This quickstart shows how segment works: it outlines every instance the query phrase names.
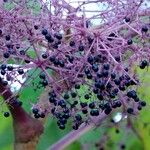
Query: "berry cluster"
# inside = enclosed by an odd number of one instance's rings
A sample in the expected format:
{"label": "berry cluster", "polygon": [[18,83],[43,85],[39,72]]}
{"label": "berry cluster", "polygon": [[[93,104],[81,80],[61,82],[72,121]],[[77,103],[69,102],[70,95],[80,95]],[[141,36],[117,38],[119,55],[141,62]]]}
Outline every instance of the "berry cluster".
{"label": "berry cluster", "polygon": [[[126,67],[124,68],[119,65],[120,57],[116,56],[114,58],[118,65],[114,71],[114,64],[105,51],[100,52],[97,54],[93,49],[86,58],[85,55],[85,48],[90,47],[93,42],[94,44],[94,39],[88,36],[84,44],[74,42],[70,42],[69,46],[72,50],[72,52],[79,53],[78,57],[75,55],[66,54],[62,60],[57,53],[57,56],[52,53],[48,54],[45,53],[41,55],[43,59],[47,59],[49,61],[44,62],[46,65],[46,69],[49,69],[53,67],[56,67],[63,72],[61,72],[60,81],[64,76],[68,76],[69,89],[63,93],[59,93],[59,90],[53,84],[52,90],[49,94],[49,101],[52,107],[51,112],[54,117],[58,119],[57,123],[60,129],[65,129],[65,125],[70,117],[73,122],[73,129],[77,129],[84,121],[88,120],[90,116],[94,117],[98,116],[103,112],[107,115],[111,113],[113,110],[122,106],[126,106],[126,113],[132,114],[146,105],[146,101],[141,101],[137,95],[136,91],[134,90],[135,86],[139,84],[139,81],[130,76],[129,70],[130,69]],[[48,79],[44,72],[39,75],[41,83],[44,87],[48,85]],[[148,62],[145,60],[140,63],[140,68],[143,69],[148,66]],[[78,68],[77,63],[82,61],[84,58],[84,64]],[[42,33],[44,36],[48,34],[47,30],[43,28]],[[137,108],[130,108],[134,103],[138,103]],[[84,94],[79,92],[81,88],[85,89]],[[40,114],[34,113],[35,117],[38,118]],[[62,40],[62,34],[61,37],[56,39]],[[85,116],[83,121],[82,116]],[[65,70],[61,70],[62,67]],[[72,66],[72,69],[69,67]],[[74,45],[78,45],[77,47]]]}
{"label": "berry cluster", "polygon": [[[77,130],[82,123],[88,121],[92,118],[98,117],[102,114],[108,115],[118,108],[128,114],[135,114],[142,109],[142,107],[146,106],[146,102],[140,99],[136,90],[140,83],[137,74],[132,71],[132,66],[136,65],[142,69],[148,68],[150,59],[149,48],[148,44],[146,44],[149,39],[149,24],[141,19],[142,14],[139,10],[139,4],[142,1],[137,1],[130,6],[131,11],[132,9],[137,13],[129,15],[128,8],[124,8],[123,3],[118,3],[117,7],[117,11],[121,13],[119,18],[112,15],[107,15],[107,21],[104,14],[99,13],[98,17],[105,21],[103,27],[101,24],[97,27],[85,24],[85,20],[90,21],[89,18],[77,17],[78,9],[74,10],[70,5],[61,5],[70,12],[75,11],[68,16],[63,16],[63,12],[57,12],[60,8],[55,3],[56,14],[49,12],[50,16],[44,13],[50,10],[48,8],[43,10],[46,6],[41,4],[41,12],[38,17],[32,13],[23,18],[21,13],[16,11],[18,8],[11,11],[2,10],[3,18],[1,18],[0,40],[1,52],[3,58],[0,69],[2,84],[7,86],[9,81],[17,80],[17,76],[21,75],[26,77],[26,81],[32,79],[31,75],[25,72],[25,69],[37,69],[41,71],[37,78],[41,79],[36,88],[42,88],[43,90],[48,87],[50,90],[48,94],[49,108],[43,111],[38,104],[32,110],[35,118],[44,118],[49,112],[57,119],[57,123],[60,129],[64,129],[69,118],[73,123],[72,128]],[[27,86],[31,86],[31,84],[21,83],[22,89]],[[10,65],[13,61],[14,64],[19,64],[17,67]],[[109,14],[109,9],[104,11]],[[111,2],[107,4],[111,7]],[[135,41],[135,36],[139,40]],[[116,14],[115,10],[112,14]],[[134,19],[138,16],[138,19]]]}
{"label": "berry cluster", "polygon": [[[49,86],[52,90],[49,94],[49,100],[51,107],[51,112],[54,117],[58,119],[57,123],[60,129],[64,129],[68,119],[70,118],[73,122],[73,129],[77,130],[82,123],[86,121],[91,117],[96,117],[102,114],[103,112],[108,116],[114,109],[122,107],[120,106],[125,106],[127,113],[132,114],[141,109],[146,105],[146,101],[141,101],[137,95],[135,88],[139,83],[138,79],[133,78],[132,74],[130,74],[130,68],[121,64],[121,56],[119,56],[115,53],[111,53],[105,49],[103,43],[100,47],[100,51],[97,52],[95,45],[96,43],[94,36],[87,36],[81,41],[76,42],[72,40],[69,44],[65,43],[63,35],[58,33],[50,34],[47,29],[42,29],[41,32],[45,39],[48,43],[49,48],[53,48],[53,52],[46,52],[41,54],[41,58],[38,62],[34,62],[38,67],[45,70],[39,76],[40,80],[39,84],[43,87]],[[10,65],[1,64],[1,75],[3,76],[6,74],[10,76],[15,73],[16,74],[23,75],[25,71],[21,68],[15,68]],[[59,79],[62,83],[67,82],[68,86],[66,91],[63,90],[64,87],[57,83],[60,82],[55,80],[48,75],[48,70],[52,70],[54,73],[59,75]],[[38,108],[35,108],[32,110],[35,118],[44,118],[48,110],[40,112]],[[25,55],[27,59],[23,60],[26,64],[30,63],[29,58],[25,51],[20,51],[19,57],[21,55]],[[140,68],[143,69],[148,66],[148,60],[143,60],[140,64]],[[117,36],[113,33],[110,33],[107,39],[108,43],[116,39],[109,39]],[[62,49],[67,46],[68,51],[59,51],[59,45]],[[131,39],[127,40],[127,45],[131,45],[133,43]],[[136,108],[131,107],[134,103],[138,103]],[[80,93],[81,89],[83,89],[85,93]],[[9,57],[4,56],[5,59],[8,59]],[[8,84],[7,81],[4,81],[6,85]]]}
{"label": "berry cluster", "polygon": [[45,116],[44,112],[40,112],[39,110],[40,109],[34,108],[33,107],[32,112],[34,115],[34,117],[38,119],[39,118],[45,118]]}

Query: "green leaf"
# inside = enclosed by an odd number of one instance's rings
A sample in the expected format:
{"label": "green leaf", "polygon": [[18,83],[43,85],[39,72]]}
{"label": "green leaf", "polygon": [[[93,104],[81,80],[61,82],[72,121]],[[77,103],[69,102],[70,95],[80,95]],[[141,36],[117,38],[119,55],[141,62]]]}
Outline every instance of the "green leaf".
{"label": "green leaf", "polygon": [[81,143],[77,141],[76,141],[71,144],[66,148],[64,149],[67,150],[82,150]]}
{"label": "green leaf", "polygon": [[40,96],[44,89],[42,88],[37,88],[33,87],[33,84],[36,85],[40,82],[40,80],[38,76],[40,74],[41,70],[39,69],[31,69],[33,70],[29,70],[28,73],[28,80],[27,78],[26,83],[29,86],[25,87],[22,87],[24,88],[20,91],[19,96],[20,94],[20,99],[23,103],[23,107],[28,111],[30,110],[31,106],[29,102],[36,103],[39,99]]}
{"label": "green leaf", "polygon": [[[13,139],[14,141],[13,132],[12,123],[12,119],[11,117],[5,118],[1,113],[0,118],[0,140],[1,138],[0,143],[0,149],[3,150],[12,150],[13,148]],[[3,109],[4,111],[7,110],[6,104],[5,107],[3,104]]]}

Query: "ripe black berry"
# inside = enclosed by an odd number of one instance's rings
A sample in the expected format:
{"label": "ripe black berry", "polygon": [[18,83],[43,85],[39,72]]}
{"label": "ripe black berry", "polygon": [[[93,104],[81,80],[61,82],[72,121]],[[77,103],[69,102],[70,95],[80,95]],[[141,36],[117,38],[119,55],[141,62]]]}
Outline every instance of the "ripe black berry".
{"label": "ripe black berry", "polygon": [[69,107],[68,109],[67,107],[63,109],[64,114],[65,113],[69,113],[70,112]]}
{"label": "ripe black berry", "polygon": [[7,52],[6,51],[3,55],[4,58],[9,58],[10,54]]}
{"label": "ripe black berry", "polygon": [[128,108],[127,111],[127,113],[132,114],[133,114],[133,108]]}
{"label": "ripe black berry", "polygon": [[119,85],[120,84],[120,80],[119,79],[115,79],[114,81],[116,85]]}
{"label": "ripe black berry", "polygon": [[40,83],[44,86],[47,86],[48,85],[48,81],[46,80],[44,80]]}
{"label": "ripe black berry", "polygon": [[55,49],[58,49],[59,45],[59,44],[60,43],[56,42],[51,46]]}
{"label": "ripe black berry", "polygon": [[49,59],[51,62],[54,62],[56,58],[55,56],[50,56]]}
{"label": "ripe black berry", "polygon": [[110,37],[116,37],[116,34],[114,33],[110,33],[107,39],[110,41],[114,40]]}
{"label": "ripe black berry", "polygon": [[44,79],[46,78],[45,74],[43,73],[42,72],[39,76],[39,78]]}
{"label": "ripe black berry", "polygon": [[82,112],[83,114],[87,114],[88,112],[88,110],[87,109],[83,109]]}
{"label": "ripe black berry", "polygon": [[63,60],[59,60],[59,65],[60,67],[64,67],[65,65],[64,61]]}
{"label": "ripe black berry", "polygon": [[111,108],[106,108],[104,111],[105,114],[108,115],[109,115],[112,110]]}
{"label": "ripe black berry", "polygon": [[89,36],[87,38],[89,44],[93,44],[92,43],[94,39],[95,38],[93,38]]}
{"label": "ripe black berry", "polygon": [[0,30],[0,35],[3,33],[1,29]]}
{"label": "ripe black berry", "polygon": [[121,149],[125,149],[126,147],[123,143],[120,147]]}
{"label": "ripe black berry", "polygon": [[75,118],[77,121],[81,121],[82,119],[81,115],[79,114],[78,113],[75,117]]}
{"label": "ripe black berry", "polygon": [[56,57],[53,63],[54,63],[54,65],[58,66],[59,65],[59,61]]}
{"label": "ripe black berry", "polygon": [[43,35],[45,35],[49,32],[45,29],[43,29],[42,32]]}
{"label": "ripe black berry", "polygon": [[42,54],[42,58],[45,59],[48,57],[47,54],[43,53],[45,54]]}
{"label": "ripe black berry", "polygon": [[74,103],[72,104],[77,105],[78,103],[78,101],[74,101]]}
{"label": "ripe black berry", "polygon": [[117,129],[114,131],[118,134],[120,132],[119,129]]}
{"label": "ripe black berry", "polygon": [[37,30],[38,28],[38,26],[36,25],[34,25],[34,29]]}
{"label": "ripe black berry", "polygon": [[75,89],[80,89],[80,85],[78,84],[76,84],[75,87]]}
{"label": "ripe black berry", "polygon": [[50,91],[52,92],[49,92],[49,96],[54,97],[56,97],[56,93],[54,91]]}
{"label": "ripe black berry", "polygon": [[58,33],[57,32],[54,36],[59,40],[63,39],[62,38],[62,34]]}
{"label": "ripe black berry", "polygon": [[140,64],[140,68],[143,69],[147,66],[148,66],[148,62],[145,60],[143,60]]}
{"label": "ripe black berry", "polygon": [[125,86],[123,85],[119,85],[119,89],[122,91],[125,91]]}
{"label": "ripe black berry", "polygon": [[5,65],[7,64],[2,64],[0,68],[3,70],[5,70],[7,66]]}
{"label": "ripe black berry", "polygon": [[99,70],[98,65],[97,64],[93,64],[92,67],[93,71],[96,72]]}
{"label": "ripe black berry", "polygon": [[74,41],[70,41],[69,45],[72,47],[75,46],[75,42]]}
{"label": "ripe black berry", "polygon": [[143,32],[147,32],[148,31],[148,27],[146,25],[142,27],[141,31]]}
{"label": "ripe black berry", "polygon": [[99,111],[96,109],[94,109],[90,111],[90,115],[93,116],[98,116],[99,115]]}
{"label": "ripe black berry", "polygon": [[[106,86],[107,90],[109,91],[113,86],[109,81]],[[115,92],[114,91],[114,93],[115,93]]]}
{"label": "ripe black berry", "polygon": [[100,62],[101,56],[99,53],[98,55],[94,56],[94,61],[96,62]]}
{"label": "ripe black berry", "polygon": [[127,42],[128,45],[131,45],[133,43],[132,39],[129,39]]}
{"label": "ripe black berry", "polygon": [[45,35],[45,39],[50,43],[53,43],[54,41],[54,40],[50,34],[49,33]]}
{"label": "ripe black berry", "polygon": [[20,55],[25,55],[26,52],[23,50],[21,50],[19,51]]}
{"label": "ripe black berry", "polygon": [[84,75],[80,73],[78,74],[78,78],[83,78]]}
{"label": "ripe black berry", "polygon": [[103,96],[102,93],[98,93],[97,96],[97,97],[99,100],[103,100]]}
{"label": "ripe black berry", "polygon": [[58,102],[58,106],[59,104],[62,108],[66,107],[66,104],[64,100],[59,100]]}
{"label": "ripe black berry", "polygon": [[94,94],[98,94],[98,91],[100,91],[96,88],[94,88],[93,91]]}
{"label": "ripe black berry", "polygon": [[87,75],[87,79],[92,79],[92,77],[93,77],[91,73],[90,73],[88,74]]}
{"label": "ripe black berry", "polygon": [[6,86],[8,85],[8,82],[3,80],[2,83],[5,87]]}
{"label": "ripe black berry", "polygon": [[89,99],[90,98],[89,94],[85,94],[84,97],[85,99]]}
{"label": "ripe black berry", "polygon": [[9,41],[10,39],[10,35],[6,35],[5,37],[6,41]]}
{"label": "ripe black berry", "polygon": [[78,48],[79,51],[84,51],[84,47],[81,43]]}
{"label": "ripe black berry", "polygon": [[25,59],[25,61],[24,59],[25,63],[30,63],[30,60]]}
{"label": "ripe black berry", "polygon": [[130,98],[136,99],[137,97],[136,91],[132,90],[128,92],[127,91],[127,96]]}
{"label": "ripe black berry", "polygon": [[109,96],[111,96],[109,97],[113,99],[114,97],[115,99],[116,93],[111,92]]}
{"label": "ripe black berry", "polygon": [[36,113],[35,115],[34,113],[34,117],[37,119],[40,118],[40,114]]}
{"label": "ripe black berry", "polygon": [[6,71],[5,70],[1,70],[1,75],[5,75],[6,73]]}
{"label": "ripe black berry", "polygon": [[54,114],[55,112],[55,107],[51,109],[51,113]]}
{"label": "ripe black berry", "polygon": [[107,70],[105,70],[102,72],[103,76],[104,77],[108,77],[109,73]]}
{"label": "ripe black berry", "polygon": [[83,108],[87,106],[87,103],[85,102],[81,102],[80,104],[82,108]]}
{"label": "ripe black berry", "polygon": [[124,75],[120,76],[119,79],[120,81],[124,80],[125,76],[124,78]]}
{"label": "ripe black berry", "polygon": [[75,124],[71,127],[75,130],[79,130],[77,129],[79,128],[77,124]]}
{"label": "ripe black berry", "polygon": [[33,108],[32,111],[33,114],[36,114],[40,111],[36,108]]}
{"label": "ripe black berry", "polygon": [[102,78],[103,76],[103,74],[102,73],[98,73],[96,74],[98,78]]}
{"label": "ripe black berry", "polygon": [[128,17],[123,18],[125,19],[125,22],[130,22],[130,18]]}
{"label": "ripe black berry", "polygon": [[71,64],[73,62],[74,58],[73,56],[68,56],[68,60]]}
{"label": "ripe black berry", "polygon": [[117,107],[121,107],[122,104],[121,101],[116,101],[116,105]]}
{"label": "ripe black berry", "polygon": [[134,100],[135,102],[139,102],[140,100],[137,96]]}
{"label": "ripe black berry", "polygon": [[140,104],[143,108],[144,107],[146,106],[146,102],[145,101],[141,101]]}
{"label": "ripe black berry", "polygon": [[139,111],[142,110],[142,107],[139,105],[137,108]]}
{"label": "ripe black berry", "polygon": [[23,104],[23,102],[21,101],[17,101],[17,105],[20,106],[24,105]]}
{"label": "ripe black berry", "polygon": [[136,85],[136,83],[132,80],[130,80],[130,84],[132,85]]}
{"label": "ripe black berry", "polygon": [[62,117],[59,121],[59,123],[65,125],[67,123],[67,119],[63,118]]}
{"label": "ripe black berry", "polygon": [[69,113],[65,113],[63,116],[63,118],[67,119],[71,116],[70,115]]}
{"label": "ripe black berry", "polygon": [[86,75],[90,73],[90,69],[89,68],[85,68],[84,71],[84,72]]}
{"label": "ripe black berry", "polygon": [[73,97],[74,99],[77,95],[77,93],[73,92],[71,92],[72,99]]}
{"label": "ripe black berry", "polygon": [[43,113],[41,113],[40,116],[41,118],[45,118],[45,114]]}
{"label": "ripe black berry", "polygon": [[87,61],[91,64],[92,64],[94,60],[93,56],[89,56],[87,59]]}
{"label": "ripe black berry", "polygon": [[8,112],[4,112],[4,117],[6,117],[6,118],[10,116],[10,113]]}
{"label": "ripe black berry", "polygon": [[64,99],[69,99],[69,94],[67,93],[64,94]]}
{"label": "ripe black berry", "polygon": [[115,100],[112,104],[112,108],[115,108],[113,109],[117,108],[117,105]]}
{"label": "ripe black berry", "polygon": [[130,70],[126,67],[124,70],[127,72]]}
{"label": "ripe black berry", "polygon": [[50,96],[49,99],[50,104],[51,103],[55,103],[56,101],[56,99],[54,97]]}
{"label": "ripe black berry", "polygon": [[116,87],[113,91],[113,93],[116,93],[116,95],[119,91]]}
{"label": "ripe black berry", "polygon": [[24,74],[24,70],[20,68],[19,67],[18,72],[20,75]]}
{"label": "ripe black berry", "polygon": [[94,107],[95,109],[95,104],[96,103],[92,102],[89,104],[89,108],[93,109]]}
{"label": "ripe black berry", "polygon": [[103,69],[108,70],[109,70],[110,67],[109,64],[103,64]]}
{"label": "ripe black berry", "polygon": [[116,78],[116,74],[115,73],[111,73],[111,78],[114,79]]}
{"label": "ripe black berry", "polygon": [[22,106],[23,102],[18,100],[14,100],[12,103],[17,106]]}
{"label": "ripe black berry", "polygon": [[115,59],[117,62],[120,62],[120,56],[116,56]]}
{"label": "ripe black berry", "polygon": [[19,49],[20,47],[20,45],[18,44],[16,44],[16,49]]}

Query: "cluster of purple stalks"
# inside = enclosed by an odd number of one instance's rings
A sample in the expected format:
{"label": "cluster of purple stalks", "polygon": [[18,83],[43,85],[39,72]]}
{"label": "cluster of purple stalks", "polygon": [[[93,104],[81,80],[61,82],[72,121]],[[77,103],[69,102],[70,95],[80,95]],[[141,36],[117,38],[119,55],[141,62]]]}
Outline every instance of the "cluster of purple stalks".
{"label": "cluster of purple stalks", "polygon": [[[48,107],[45,108],[41,107],[41,103],[37,103],[32,109],[35,118],[43,118],[49,114],[57,119],[57,123],[60,129],[65,129],[68,119],[72,121],[72,129],[77,130],[82,123],[88,122],[102,115],[108,115],[115,110],[120,111],[125,114],[130,115],[135,115],[146,106],[146,102],[140,99],[136,90],[142,84],[133,68],[147,69],[150,61],[150,49],[149,45],[150,35],[149,27],[150,27],[148,15],[150,14],[150,9],[142,6],[145,1],[139,0],[125,0],[124,2],[107,0],[80,2],[78,7],[76,8],[63,0],[52,0],[50,5],[54,10],[52,11],[47,4],[40,0],[31,5],[26,1],[22,1],[18,3],[15,1],[9,2],[9,0],[0,4],[0,46],[1,64],[0,69],[2,90],[1,88],[1,92],[8,104],[14,106],[21,107],[22,102],[18,101],[20,91],[25,87],[32,86],[32,75],[29,76],[25,70],[40,69],[41,73],[36,77],[41,80],[35,88],[49,89],[47,95]],[[21,89],[16,93],[12,93],[11,97],[5,96],[12,81],[17,80],[17,75],[21,75],[27,79],[22,85]],[[104,10],[92,10],[93,17],[86,17],[86,12],[91,11],[86,9],[86,5],[95,3],[106,7]],[[94,26],[92,23],[93,20],[99,20],[99,25]],[[8,9],[4,4],[8,3],[12,6]],[[5,117],[9,117],[9,112],[4,112]],[[40,7],[37,13],[34,6]],[[20,65],[17,67],[12,64]],[[67,15],[63,14],[65,10]],[[29,79],[31,82],[27,82]]]}

